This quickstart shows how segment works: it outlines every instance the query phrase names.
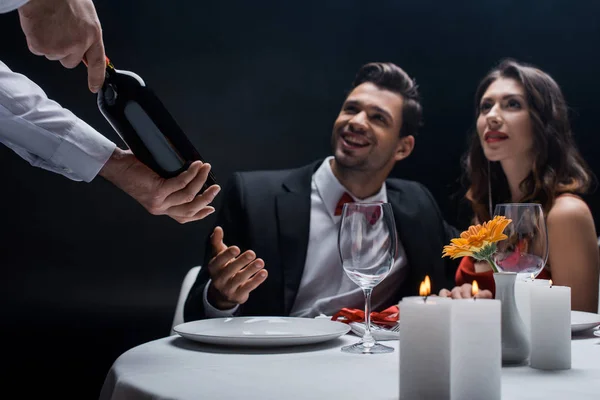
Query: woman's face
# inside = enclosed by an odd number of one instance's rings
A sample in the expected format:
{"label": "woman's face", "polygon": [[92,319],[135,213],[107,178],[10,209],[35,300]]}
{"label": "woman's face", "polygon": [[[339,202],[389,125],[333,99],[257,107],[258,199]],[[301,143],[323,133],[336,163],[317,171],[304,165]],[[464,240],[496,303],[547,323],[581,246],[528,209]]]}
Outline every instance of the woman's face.
{"label": "woman's face", "polygon": [[524,88],[518,81],[508,78],[498,78],[488,88],[483,95],[479,105],[479,115],[477,121],[477,132],[486,158],[490,161],[502,161],[513,158],[531,157],[533,143],[533,134],[532,123],[529,113],[529,107],[526,100]]}

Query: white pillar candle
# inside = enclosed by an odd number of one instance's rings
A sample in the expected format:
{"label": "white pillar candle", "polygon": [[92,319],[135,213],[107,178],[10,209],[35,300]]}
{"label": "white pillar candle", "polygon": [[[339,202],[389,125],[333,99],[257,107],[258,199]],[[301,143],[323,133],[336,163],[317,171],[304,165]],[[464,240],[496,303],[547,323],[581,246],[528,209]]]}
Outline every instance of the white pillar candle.
{"label": "white pillar candle", "polygon": [[455,299],[452,304],[451,347],[451,399],[471,399],[484,398],[488,400],[501,400],[501,374],[502,362],[501,339],[501,300],[489,299]]}
{"label": "white pillar candle", "polygon": [[530,296],[531,287],[536,285],[549,286],[549,280],[533,279],[528,278],[525,280],[521,280],[517,277],[515,284],[515,299],[518,311],[524,323],[528,337],[530,337],[531,322],[530,300]]}
{"label": "white pillar candle", "polygon": [[571,288],[563,286],[535,285],[530,289],[531,329],[531,348],[530,367],[548,370],[571,369]]}
{"label": "white pillar candle", "polygon": [[[422,304],[424,301],[424,296],[408,296],[402,298],[402,301],[412,302],[416,302]],[[450,297],[428,296],[426,301],[434,300],[438,302],[447,302],[445,301],[451,302],[453,299]]]}
{"label": "white pillar candle", "polygon": [[404,400],[423,399],[431,399],[446,400],[451,398],[450,385],[450,352],[451,342],[450,338],[451,308],[452,301],[435,297],[429,297],[425,300],[412,297],[404,299],[399,303],[400,316],[400,399]]}

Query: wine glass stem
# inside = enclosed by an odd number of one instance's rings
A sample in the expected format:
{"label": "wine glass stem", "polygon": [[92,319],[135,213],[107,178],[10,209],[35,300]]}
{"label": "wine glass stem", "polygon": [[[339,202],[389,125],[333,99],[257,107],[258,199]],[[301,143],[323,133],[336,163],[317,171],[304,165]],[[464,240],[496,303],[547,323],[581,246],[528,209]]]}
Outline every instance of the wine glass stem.
{"label": "wine glass stem", "polygon": [[367,347],[371,347],[376,343],[371,333],[371,297],[372,289],[363,289],[364,294],[365,298],[365,332],[362,339],[363,345]]}

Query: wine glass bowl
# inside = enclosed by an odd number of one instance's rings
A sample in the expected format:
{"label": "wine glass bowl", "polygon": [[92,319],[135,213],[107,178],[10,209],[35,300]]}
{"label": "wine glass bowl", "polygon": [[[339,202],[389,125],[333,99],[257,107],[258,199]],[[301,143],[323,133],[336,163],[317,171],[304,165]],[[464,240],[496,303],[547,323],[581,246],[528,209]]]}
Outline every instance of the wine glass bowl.
{"label": "wine glass bowl", "polygon": [[338,246],[343,268],[348,277],[362,289],[365,295],[365,332],[361,341],[352,345],[343,347],[342,351],[353,353],[369,354],[390,352],[394,349],[377,343],[371,335],[370,322],[371,305],[370,307],[371,292],[390,272],[397,254],[397,237],[392,208],[389,203],[346,203],[343,209],[338,238]]}
{"label": "wine glass bowl", "polygon": [[506,228],[504,233],[509,237],[497,243],[497,249],[494,259],[496,265],[501,272],[517,272],[517,279],[526,279],[532,276],[537,277],[546,265],[548,254],[548,238],[544,214],[540,204],[532,203],[508,203],[496,205],[494,213],[495,216],[501,215],[513,221]]}

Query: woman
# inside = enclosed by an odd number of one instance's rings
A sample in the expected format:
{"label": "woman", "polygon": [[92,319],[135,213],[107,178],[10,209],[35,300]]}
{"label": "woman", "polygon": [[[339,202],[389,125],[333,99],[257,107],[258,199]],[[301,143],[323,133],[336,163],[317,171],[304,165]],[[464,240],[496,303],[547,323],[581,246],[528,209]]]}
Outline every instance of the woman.
{"label": "woman", "polygon": [[[476,93],[476,127],[466,159],[465,172],[470,184],[466,196],[474,211],[476,224],[490,220],[492,207],[499,203],[535,202],[541,204],[545,214],[549,241],[548,263],[537,278],[552,279],[555,284],[571,287],[573,310],[597,312],[598,292],[599,256],[596,232],[592,215],[587,205],[579,196],[587,192],[593,180],[592,174],[575,146],[568,118],[567,106],[559,86],[549,75],[538,69],[512,60],[505,60],[481,81]],[[481,287],[494,291],[493,273],[489,264],[464,257],[456,274],[457,285],[477,280]],[[460,297],[456,287],[454,297]],[[451,294],[447,291],[441,295]]]}

